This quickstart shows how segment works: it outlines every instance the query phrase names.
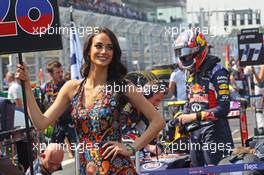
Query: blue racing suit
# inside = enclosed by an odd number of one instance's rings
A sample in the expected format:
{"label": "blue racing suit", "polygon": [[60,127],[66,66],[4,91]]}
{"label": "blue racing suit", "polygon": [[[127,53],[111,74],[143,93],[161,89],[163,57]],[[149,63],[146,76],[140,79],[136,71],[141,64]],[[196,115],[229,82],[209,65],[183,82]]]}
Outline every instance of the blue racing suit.
{"label": "blue racing suit", "polygon": [[230,128],[227,120],[227,116],[229,111],[230,105],[229,82],[229,74],[227,70],[217,63],[220,59],[213,56],[207,56],[204,63],[203,63],[198,71],[192,73],[188,76],[186,81],[187,91],[187,103],[184,109],[184,113],[195,113],[199,116],[195,122],[199,127],[191,131],[190,132],[190,150],[192,166],[196,166],[215,165],[227,154],[229,150],[233,148],[233,142]]}

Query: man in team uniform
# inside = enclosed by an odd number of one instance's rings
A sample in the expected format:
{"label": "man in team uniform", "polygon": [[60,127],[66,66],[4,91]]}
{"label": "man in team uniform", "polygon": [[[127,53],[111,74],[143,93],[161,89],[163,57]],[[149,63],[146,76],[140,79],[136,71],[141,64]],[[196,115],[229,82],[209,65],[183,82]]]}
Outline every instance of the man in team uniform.
{"label": "man in team uniform", "polygon": [[192,166],[205,166],[216,165],[222,158],[233,146],[232,136],[231,133],[227,118],[230,106],[229,81],[229,75],[227,70],[217,63],[221,60],[219,58],[208,54],[208,44],[202,33],[193,30],[181,33],[175,42],[175,56],[181,64],[184,69],[187,70],[187,80],[186,84],[187,92],[187,103],[182,113],[179,113],[175,116],[181,125],[186,125],[187,131],[189,127],[190,135],[190,149]]}

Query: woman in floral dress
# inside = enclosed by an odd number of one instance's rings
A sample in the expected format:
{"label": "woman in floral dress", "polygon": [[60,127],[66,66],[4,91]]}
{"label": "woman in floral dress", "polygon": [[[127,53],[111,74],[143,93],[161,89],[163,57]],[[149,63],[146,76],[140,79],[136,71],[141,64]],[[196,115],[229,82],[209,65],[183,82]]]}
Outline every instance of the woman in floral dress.
{"label": "woman in floral dress", "polygon": [[[83,80],[71,80],[65,83],[51,107],[42,115],[36,103],[30,87],[29,75],[23,65],[17,65],[16,77],[24,81],[28,106],[28,111],[35,128],[40,129],[44,129],[51,123],[57,120],[68,106],[72,104],[72,115],[76,123],[76,128],[79,136],[80,148],[80,174],[84,175],[87,169],[95,171],[94,174],[136,174],[134,167],[129,157],[149,143],[158,133],[163,128],[165,123],[162,117],[152,105],[143,96],[133,84],[123,79],[127,72],[126,68],[121,63],[121,50],[117,39],[113,32],[106,28],[97,28],[92,35],[88,36],[85,41],[83,54],[84,62],[81,69],[81,73],[84,78]],[[132,144],[125,145],[122,141],[121,127],[126,124],[127,117],[126,114],[122,109],[127,102],[131,103],[143,113],[149,121],[149,128]]]}

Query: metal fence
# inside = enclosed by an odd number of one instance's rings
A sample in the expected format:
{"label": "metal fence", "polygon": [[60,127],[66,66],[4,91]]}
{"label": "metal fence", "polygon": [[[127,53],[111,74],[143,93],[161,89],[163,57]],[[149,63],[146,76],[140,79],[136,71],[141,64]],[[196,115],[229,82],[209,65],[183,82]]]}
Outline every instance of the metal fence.
{"label": "metal fence", "polygon": [[232,57],[236,59],[238,58],[238,48],[237,37],[218,36],[217,36],[213,37],[207,37],[207,38],[209,45],[212,45],[213,47],[211,50],[211,54],[219,57],[221,60],[222,65],[224,65],[225,61],[226,54],[226,50],[225,50],[227,45],[229,45],[229,49],[230,49],[229,53],[230,57]]}

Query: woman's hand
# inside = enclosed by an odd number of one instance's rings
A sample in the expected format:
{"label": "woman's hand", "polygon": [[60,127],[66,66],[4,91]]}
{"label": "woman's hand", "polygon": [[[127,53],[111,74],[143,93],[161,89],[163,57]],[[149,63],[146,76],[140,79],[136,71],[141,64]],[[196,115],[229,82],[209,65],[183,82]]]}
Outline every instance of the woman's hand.
{"label": "woman's hand", "polygon": [[103,148],[106,148],[102,155],[105,159],[107,159],[112,156],[112,160],[114,160],[118,154],[121,155],[128,157],[131,156],[133,151],[127,147],[127,146],[122,143],[111,141],[110,141],[103,145]]}
{"label": "woman's hand", "polygon": [[28,68],[27,70],[26,66],[19,64],[18,63],[16,67],[17,67],[15,76],[16,78],[21,80],[24,81],[28,81],[29,83],[30,78],[29,80],[28,72]]}

